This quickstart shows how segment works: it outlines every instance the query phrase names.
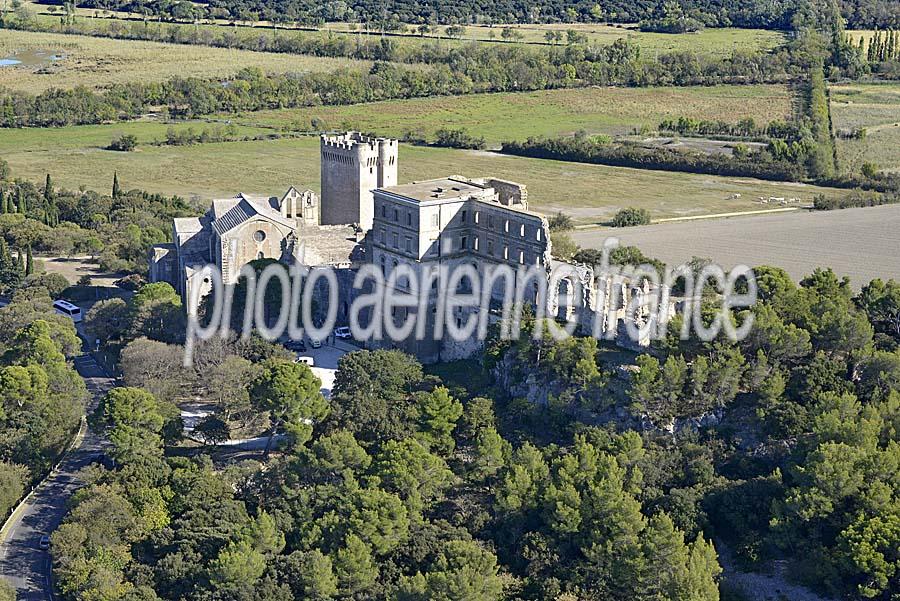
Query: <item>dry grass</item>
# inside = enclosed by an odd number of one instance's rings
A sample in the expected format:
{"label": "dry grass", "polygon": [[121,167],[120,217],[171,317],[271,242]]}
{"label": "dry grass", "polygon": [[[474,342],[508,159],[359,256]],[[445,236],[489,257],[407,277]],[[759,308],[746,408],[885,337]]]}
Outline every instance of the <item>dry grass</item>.
{"label": "dry grass", "polygon": [[735,122],[745,117],[753,117],[759,123],[790,118],[791,96],[788,87],[777,85],[673,88],[588,88],[507,94],[488,94],[393,101],[342,107],[317,107],[256,112],[237,119],[241,122],[287,129],[309,129],[312,118],[324,120],[328,127],[376,132],[384,135],[401,136],[407,131],[418,131],[432,138],[437,129],[444,127],[465,128],[493,144],[512,139],[521,140],[531,136],[552,136],[585,130],[591,133],[623,134],[642,127],[656,128],[662,119],[683,116]]}
{"label": "dry grass", "polygon": [[54,63],[50,69],[42,70],[36,67],[0,67],[0,86],[35,93],[52,87],[69,88],[81,85],[101,89],[112,84],[139,81],[161,81],[174,76],[219,77],[231,75],[245,67],[258,67],[270,72],[286,72],[329,71],[341,67],[367,67],[368,63],[346,59],[338,59],[150,42],[97,38],[85,36],[5,30],[0,29],[0,58],[22,51],[43,50],[64,54],[65,58]]}
{"label": "dry grass", "polygon": [[836,129],[850,130],[863,127],[867,132],[863,140],[838,140],[837,148],[841,167],[846,173],[858,173],[865,162],[873,163],[881,170],[892,172],[900,170],[900,83],[881,83],[877,84],[850,84],[831,87],[832,118]]}
{"label": "dry grass", "polygon": [[[108,190],[115,170],[124,187],[205,200],[233,195],[239,191],[278,194],[291,185],[319,189],[319,147],[317,138],[206,144],[186,147],[139,146],[136,152],[127,153],[102,150],[101,143],[117,132],[130,132],[132,127],[148,127],[145,123],[41,130],[12,130],[0,138],[0,153],[9,163],[15,176],[41,181],[48,172],[60,187]],[[747,179],[630,169],[497,155],[491,153],[405,146],[401,148],[400,181],[413,181],[454,174],[473,177],[490,175],[522,182],[528,186],[532,209],[549,214],[562,210],[583,224],[607,221],[620,207],[633,206],[647,208],[655,218],[674,217],[766,209],[756,201],[759,196],[795,197],[808,204],[817,193],[838,194],[843,192],[818,187]]]}

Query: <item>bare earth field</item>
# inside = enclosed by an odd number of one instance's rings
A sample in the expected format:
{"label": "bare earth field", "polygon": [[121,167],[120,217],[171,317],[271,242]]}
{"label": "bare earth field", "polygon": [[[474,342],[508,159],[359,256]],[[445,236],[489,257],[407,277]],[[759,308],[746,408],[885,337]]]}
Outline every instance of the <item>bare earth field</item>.
{"label": "bare earth field", "polygon": [[799,280],[817,267],[832,267],[837,274],[850,277],[856,290],[876,277],[900,279],[900,204],[877,207],[841,210],[828,212],[803,212],[727,219],[652,225],[633,228],[609,228],[575,232],[572,237],[583,247],[600,248],[607,237],[618,237],[623,245],[636,245],[650,256],[657,257],[669,264],[679,264],[695,256],[709,258],[727,268],[740,264],[755,266],[766,264],[782,267],[794,278]]}
{"label": "bare earth field", "polygon": [[0,29],[0,58],[12,56],[18,53],[38,50],[51,52],[63,56],[47,66],[29,65],[0,67],[0,86],[33,93],[38,93],[52,87],[71,88],[80,85],[100,89],[116,83],[160,81],[176,76],[217,77],[229,76],[246,67],[258,67],[273,73],[298,72],[326,72],[342,67],[367,67],[369,63],[349,59],[316,57],[220,48],[101,38],[50,33],[38,33]]}

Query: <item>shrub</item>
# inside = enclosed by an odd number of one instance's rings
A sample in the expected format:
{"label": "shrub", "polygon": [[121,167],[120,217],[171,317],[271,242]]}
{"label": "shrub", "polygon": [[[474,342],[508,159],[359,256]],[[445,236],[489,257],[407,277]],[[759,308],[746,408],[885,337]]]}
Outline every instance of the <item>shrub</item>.
{"label": "shrub", "polygon": [[549,226],[551,232],[560,232],[573,229],[574,225],[572,218],[560,211],[548,220]]}
{"label": "shrub", "polygon": [[613,217],[612,224],[615,227],[629,227],[633,226],[646,225],[650,223],[651,219],[649,211],[645,209],[633,208],[629,207],[621,210]]}
{"label": "shrub", "polygon": [[128,134],[124,134],[113,140],[107,147],[108,150],[128,152],[133,151],[137,145],[137,139],[134,135]]}
{"label": "shrub", "polygon": [[446,129],[442,128],[436,132],[436,140],[434,144],[436,146],[463,149],[483,150],[486,146],[486,140],[482,137],[476,137],[471,135],[464,129]]}

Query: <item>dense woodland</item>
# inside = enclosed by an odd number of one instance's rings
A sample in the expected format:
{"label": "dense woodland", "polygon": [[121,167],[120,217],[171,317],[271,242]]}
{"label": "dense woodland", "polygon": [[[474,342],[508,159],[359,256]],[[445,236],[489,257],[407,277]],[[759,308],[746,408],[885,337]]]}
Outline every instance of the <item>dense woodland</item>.
{"label": "dense woodland", "polygon": [[[762,300],[752,311],[756,325],[744,342],[677,340],[678,318],[671,325],[671,336],[634,361],[640,369],[626,379],[603,360],[605,353],[594,338],[490,340],[481,362],[430,371],[398,351],[361,351],[342,358],[331,400],[324,399],[314,374],[264,341],[211,341],[199,347],[195,368],[184,370],[167,316],[181,312],[179,297],[165,284],[146,285],[131,303],[108,301],[88,315],[88,323],[122,346],[120,365],[126,386],[109,393],[92,418],[110,437],[116,470],[92,467],[65,523],[53,537],[56,578],[66,598],[153,599],[523,599],[662,599],[719,600],[719,551],[727,548],[745,568],[783,557],[802,581],[831,594],[888,601],[897,592],[900,539],[900,448],[900,282],[872,281],[857,295],[829,270],[818,270],[798,285],[777,268],[757,268]],[[193,458],[166,451],[178,440],[179,424],[171,402],[198,395],[219,405],[219,413],[199,428],[210,446],[253,418],[288,434],[278,452],[216,467],[197,446]],[[645,260],[636,249],[619,249],[615,262]],[[720,302],[709,288],[704,303]],[[526,329],[543,324],[526,316]]]}

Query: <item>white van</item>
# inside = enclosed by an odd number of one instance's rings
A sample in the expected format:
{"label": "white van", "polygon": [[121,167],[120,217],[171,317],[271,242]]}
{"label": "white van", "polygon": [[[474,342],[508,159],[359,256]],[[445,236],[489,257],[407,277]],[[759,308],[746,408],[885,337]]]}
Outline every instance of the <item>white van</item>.
{"label": "white van", "polygon": [[297,356],[294,363],[303,363],[311,367],[315,366],[313,357],[303,356]]}
{"label": "white van", "polygon": [[82,322],[82,312],[81,308],[64,300],[56,300],[53,304],[56,313],[59,314],[64,315],[70,318],[76,323]]}

